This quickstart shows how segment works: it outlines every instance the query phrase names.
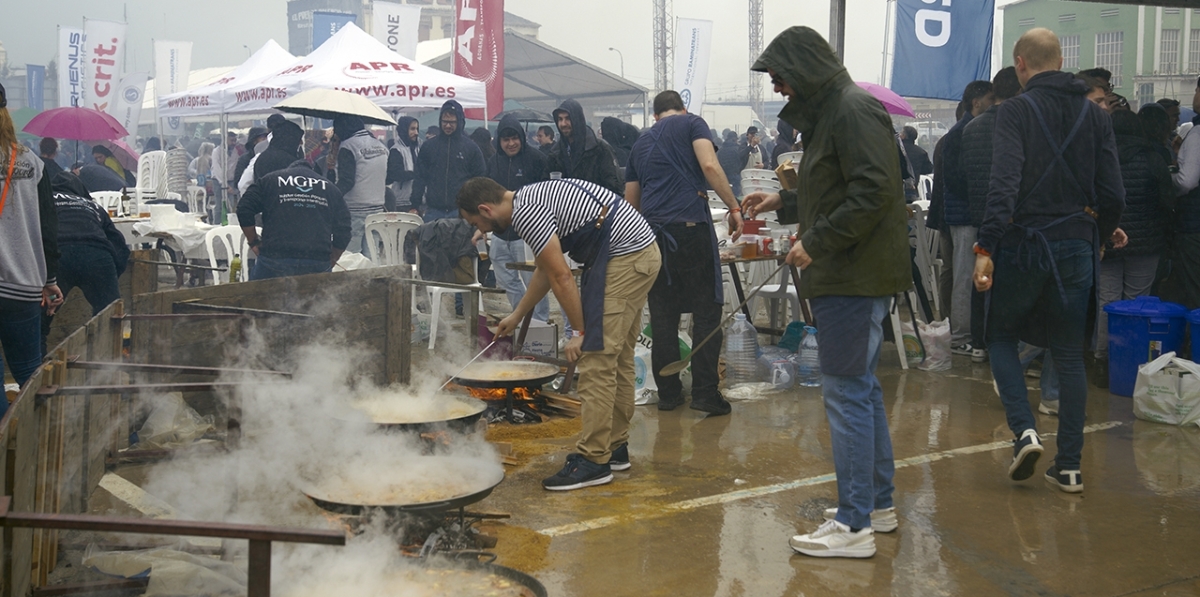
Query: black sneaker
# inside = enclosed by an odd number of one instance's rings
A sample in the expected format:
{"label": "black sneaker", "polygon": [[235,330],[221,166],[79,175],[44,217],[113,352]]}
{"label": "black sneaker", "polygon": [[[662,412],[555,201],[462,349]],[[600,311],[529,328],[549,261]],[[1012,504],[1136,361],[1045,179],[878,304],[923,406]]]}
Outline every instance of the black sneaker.
{"label": "black sneaker", "polygon": [[670,411],[675,409],[684,404],[685,400],[682,395],[675,399],[665,399],[660,396],[659,402],[657,404],[657,409],[660,411]]}
{"label": "black sneaker", "polygon": [[543,487],[548,490],[555,491],[565,491],[606,484],[614,479],[609,464],[596,464],[588,460],[579,454],[574,453],[567,456],[565,466],[556,474],[543,481]]}
{"label": "black sneaker", "polygon": [[1015,481],[1021,481],[1029,478],[1034,474],[1037,461],[1044,449],[1040,438],[1035,430],[1027,428],[1014,443],[1014,457],[1008,471],[1009,478]]}
{"label": "black sneaker", "polygon": [[708,413],[714,416],[718,416],[730,414],[732,409],[730,403],[724,399],[722,395],[718,392],[711,399],[699,399],[694,396],[691,403],[690,408],[696,410]]}
{"label": "black sneaker", "polygon": [[630,469],[632,465],[630,461],[627,444],[623,444],[612,452],[608,464],[609,468],[613,471],[624,471]]}
{"label": "black sneaker", "polygon": [[1067,493],[1081,493],[1084,489],[1081,470],[1059,470],[1056,465],[1051,467],[1046,471],[1045,476],[1047,483]]}

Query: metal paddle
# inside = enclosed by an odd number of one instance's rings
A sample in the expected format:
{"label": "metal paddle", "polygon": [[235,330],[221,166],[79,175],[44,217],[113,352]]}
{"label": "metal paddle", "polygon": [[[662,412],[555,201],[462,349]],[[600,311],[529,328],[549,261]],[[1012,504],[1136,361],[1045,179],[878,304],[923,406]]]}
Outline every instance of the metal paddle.
{"label": "metal paddle", "polygon": [[785,261],[781,261],[778,267],[760,284],[728,315],[699,343],[694,346],[687,357],[669,364],[662,368],[658,373],[662,376],[668,376],[677,374],[687,367],[690,361],[699,349],[702,346],[715,336],[718,331],[722,330],[724,325],[740,311],[761,289],[765,285],[769,282],[787,265]]}
{"label": "metal paddle", "polygon": [[481,356],[496,344],[501,337],[496,335],[492,341],[464,366],[454,374],[439,388],[439,392],[445,388],[452,380],[456,378]]}

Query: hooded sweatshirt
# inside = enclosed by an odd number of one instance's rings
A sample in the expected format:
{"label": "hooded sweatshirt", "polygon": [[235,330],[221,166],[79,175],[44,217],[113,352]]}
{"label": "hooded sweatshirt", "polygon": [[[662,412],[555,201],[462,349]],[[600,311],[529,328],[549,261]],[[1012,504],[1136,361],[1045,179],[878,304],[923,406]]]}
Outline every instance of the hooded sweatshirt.
{"label": "hooded sweatshirt", "polygon": [[54,201],[58,222],[58,230],[57,237],[59,245],[83,245],[106,251],[112,256],[118,277],[124,271],[130,254],[124,237],[114,226],[106,210],[93,200],[79,178],[68,172],[63,172],[53,178],[52,183]]}
{"label": "hooded sweatshirt", "polygon": [[303,131],[300,126],[288,121],[280,121],[272,129],[271,138],[267,148],[253,162],[254,181],[260,180],[269,173],[279,170],[287,169],[293,162],[302,157],[299,150],[303,137]]}
{"label": "hooded sweatshirt", "polygon": [[335,133],[340,141],[337,162],[337,185],[342,192],[348,208],[355,213],[374,213],[384,210],[384,189],[386,185],[388,148],[364,128],[363,120],[356,116],[339,116],[334,122]]}
{"label": "hooded sweatshirt", "polygon": [[419,208],[424,205],[436,210],[456,211],[457,194],[463,183],[473,177],[487,176],[487,166],[477,145],[464,133],[465,119],[463,108],[457,101],[449,100],[443,104],[439,116],[453,114],[459,123],[453,134],[447,135],[439,129],[439,134],[422,146],[417,158],[417,175],[414,183],[411,201],[414,208]]}
{"label": "hooded sweatshirt", "polygon": [[350,240],[350,215],[340,191],[335,184],[317,174],[307,162],[299,160],[285,169],[275,171],[251,185],[238,203],[237,214],[240,222],[254,222],[257,214],[262,213],[262,244],[259,254],[266,257],[318,260],[329,260],[333,249],[345,250]]}
{"label": "hooded sweatshirt", "polygon": [[612,149],[602,140],[597,138],[593,130],[587,126],[582,106],[575,100],[567,99],[553,112],[556,122],[559,113],[567,113],[572,124],[572,134],[568,137],[559,130],[560,140],[550,158],[549,171],[562,173],[563,178],[573,178],[595,183],[623,197],[624,187]]}
{"label": "hooded sweatshirt", "polygon": [[390,185],[395,196],[395,204],[398,209],[408,209],[411,204],[411,197],[419,146],[419,136],[417,141],[409,140],[408,133],[411,124],[417,120],[411,117],[402,117],[397,120],[397,136],[395,145],[391,148],[388,158],[386,183]]}
{"label": "hooded sweatshirt", "polygon": [[827,296],[884,297],[912,288],[907,218],[897,147],[891,119],[879,101],[855,84],[825,39],[808,27],[791,27],[775,38],[753,66],[754,71],[772,70],[796,92],[778,115],[798,130],[806,146],[800,165],[798,190],[781,192],[780,223],[799,223],[802,245],[813,261],[800,280],[800,294],[806,298]]}
{"label": "hooded sweatshirt", "polygon": [[[54,207],[50,181],[43,176],[44,164],[34,152],[21,148],[16,155],[10,186],[0,218],[0,298],[25,302],[40,302],[43,286],[56,282],[58,263],[57,232],[57,218]],[[0,174],[0,194],[4,191],[11,148],[0,153],[0,162],[6,170]]]}
{"label": "hooded sweatshirt", "polygon": [[608,143],[614,152],[614,156],[619,167],[626,167],[633,146],[639,136],[640,132],[637,128],[614,117],[604,117],[601,123],[601,130],[604,141]]}
{"label": "hooded sweatshirt", "polygon": [[[515,115],[509,114],[500,121],[495,141],[495,154],[490,158],[488,166],[488,176],[509,191],[515,191],[526,185],[543,181],[548,179],[547,158],[541,151],[529,148],[526,143],[526,136],[523,128]],[[504,151],[501,145],[501,137],[515,135],[520,141],[520,149],[515,156],[509,157]],[[509,230],[494,234],[499,238],[509,241],[514,241],[520,238],[510,225]]]}

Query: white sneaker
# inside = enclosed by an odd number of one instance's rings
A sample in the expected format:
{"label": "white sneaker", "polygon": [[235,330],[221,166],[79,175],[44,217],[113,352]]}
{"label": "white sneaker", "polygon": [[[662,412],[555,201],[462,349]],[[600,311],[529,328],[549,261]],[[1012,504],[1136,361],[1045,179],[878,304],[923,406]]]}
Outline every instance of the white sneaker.
{"label": "white sneaker", "polygon": [[1038,410],[1039,412],[1046,415],[1058,415],[1059,401],[1057,400],[1043,400],[1039,403]]}
{"label": "white sneaker", "polygon": [[[870,518],[873,530],[878,533],[890,533],[895,531],[898,526],[898,519],[896,515],[895,507],[879,510],[875,510],[871,513]],[[838,510],[837,508],[827,508],[823,514],[825,520],[834,520]]]}
{"label": "white sneaker", "polygon": [[835,520],[828,520],[812,533],[792,537],[788,544],[798,553],[815,557],[870,558],[876,553],[872,528],[864,528],[857,532],[852,532],[849,527]]}

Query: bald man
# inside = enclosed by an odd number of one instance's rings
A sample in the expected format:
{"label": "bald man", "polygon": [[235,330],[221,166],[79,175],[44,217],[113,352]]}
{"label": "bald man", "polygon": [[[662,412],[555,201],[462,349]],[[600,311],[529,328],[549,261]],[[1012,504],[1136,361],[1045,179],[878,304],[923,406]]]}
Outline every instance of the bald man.
{"label": "bald man", "polygon": [[1016,482],[1033,477],[1043,447],[1028,399],[1016,345],[1023,338],[1050,349],[1061,384],[1056,458],[1044,475],[1048,485],[1070,494],[1084,491],[1080,464],[1087,393],[1083,361],[1085,319],[1102,241],[1118,248],[1128,240],[1117,227],[1124,205],[1124,192],[1111,120],[1101,107],[1087,99],[1089,86],[1071,74],[1061,72],[1062,58],[1058,38],[1050,29],[1038,28],[1026,32],[1016,43],[1013,54],[1017,76],[1025,93],[999,106],[995,125],[993,162],[984,218],[974,250],[977,258],[973,278],[978,291],[990,291],[986,330],[991,368],[1014,436],[1014,456],[1007,475]]}

